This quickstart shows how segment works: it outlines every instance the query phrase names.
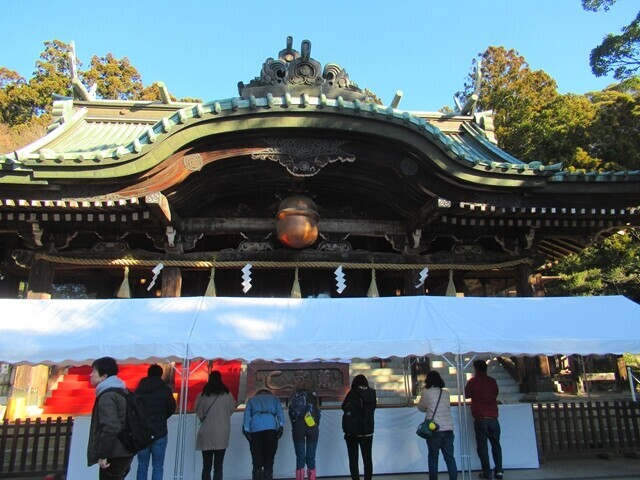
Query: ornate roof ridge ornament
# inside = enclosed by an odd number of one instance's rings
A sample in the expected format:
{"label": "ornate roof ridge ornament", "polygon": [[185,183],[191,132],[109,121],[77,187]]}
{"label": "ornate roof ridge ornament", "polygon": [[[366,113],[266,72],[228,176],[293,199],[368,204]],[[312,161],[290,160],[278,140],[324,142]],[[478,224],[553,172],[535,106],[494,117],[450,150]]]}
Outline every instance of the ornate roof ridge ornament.
{"label": "ornate roof ridge ornament", "polygon": [[309,177],[315,175],[328,164],[340,161],[350,163],[356,161],[356,156],[342,149],[346,141],[331,139],[305,138],[268,138],[263,140],[269,147],[252,152],[251,159],[272,160],[285,167],[290,174],[297,177]]}
{"label": "ornate roof ridge ornament", "polygon": [[351,81],[345,69],[334,63],[327,63],[323,70],[320,63],[311,57],[311,42],[307,40],[302,40],[300,51],[293,49],[293,37],[288,35],[286,48],[280,51],[277,59],[267,58],[263,64],[259,77],[254,78],[247,86],[242,81],[238,83],[239,95],[246,100],[252,95],[257,98],[266,96],[267,92],[273,95],[282,95],[286,93],[297,94],[308,92],[314,96],[326,95],[327,98],[336,98],[341,95],[345,100],[352,101],[356,99],[363,101],[367,100],[368,94]]}

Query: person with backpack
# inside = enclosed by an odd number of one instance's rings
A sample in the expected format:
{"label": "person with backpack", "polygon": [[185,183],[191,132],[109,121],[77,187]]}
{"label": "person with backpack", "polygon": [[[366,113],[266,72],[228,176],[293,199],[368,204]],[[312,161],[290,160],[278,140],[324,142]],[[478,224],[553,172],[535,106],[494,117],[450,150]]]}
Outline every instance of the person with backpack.
{"label": "person with backpack", "polygon": [[213,480],[223,480],[223,463],[225,454],[229,444],[231,416],[236,408],[236,402],[226,385],[222,382],[221,372],[213,370],[209,375],[208,380],[202,391],[197,397],[195,403],[195,412],[200,422],[196,440],[196,450],[202,451],[203,466],[201,476],[202,480],[211,480],[211,472],[213,467]]}
{"label": "person with backpack", "polygon": [[257,391],[255,395],[248,400],[245,407],[243,422],[243,433],[249,442],[252,459],[252,480],[273,480],[273,466],[279,438],[281,438],[285,421],[284,412],[280,401],[269,389],[263,388]]}
{"label": "person with backpack", "polygon": [[147,480],[150,458],[152,463],[152,480],[163,480],[163,475],[165,454],[168,441],[167,419],[176,412],[176,402],[170,387],[162,380],[163,370],[160,365],[154,364],[147,369],[147,376],[141,379],[135,393],[143,402],[147,415],[155,433],[154,442],[137,453],[138,466],[136,480]]}
{"label": "person with backpack", "polygon": [[296,480],[304,480],[304,476],[305,463],[307,468],[307,480],[316,480],[316,467],[315,456],[319,434],[319,426],[321,414],[317,396],[313,393],[307,390],[308,385],[304,385],[294,392],[290,399],[288,412],[292,425],[292,435],[296,459]]}
{"label": "person with backpack", "polygon": [[349,460],[349,469],[352,480],[359,480],[358,448],[361,452],[364,466],[364,480],[371,480],[373,473],[372,450],[374,427],[374,414],[377,404],[376,393],[374,389],[370,388],[365,375],[360,374],[353,378],[351,387],[342,404],[343,415],[342,424]]}
{"label": "person with backpack", "polygon": [[454,441],[453,422],[450,407],[449,392],[444,388],[445,384],[437,370],[430,370],[426,377],[425,386],[417,406],[418,410],[426,413],[426,418],[432,420],[437,425],[436,430],[432,432],[431,437],[426,439],[428,451],[428,462],[429,480],[438,480],[438,463],[441,450],[447,467],[449,480],[457,480],[458,473],[456,461],[454,455]]}
{"label": "person with backpack", "polygon": [[90,377],[90,382],[96,389],[96,398],[92,411],[87,449],[88,466],[99,464],[99,479],[124,480],[130,469],[134,454],[125,447],[118,435],[125,425],[126,421],[128,392],[125,384],[118,376],[118,366],[114,358],[108,357],[100,357],[93,362]]}

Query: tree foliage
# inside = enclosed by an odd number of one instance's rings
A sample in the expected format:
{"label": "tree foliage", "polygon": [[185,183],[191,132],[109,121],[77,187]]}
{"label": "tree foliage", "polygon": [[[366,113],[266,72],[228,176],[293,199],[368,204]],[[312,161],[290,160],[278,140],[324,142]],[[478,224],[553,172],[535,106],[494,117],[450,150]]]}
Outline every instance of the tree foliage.
{"label": "tree foliage", "polygon": [[616,234],[608,238],[601,243],[594,244],[586,249],[579,255],[567,256],[549,270],[549,274],[559,276],[560,280],[547,285],[547,293],[553,296],[621,295],[640,303],[640,231],[629,228],[626,232]]}
{"label": "tree foliage", "polygon": [[608,12],[609,8],[618,0],[582,0],[582,5],[584,10],[596,12],[602,9]]}
{"label": "tree foliage", "polygon": [[[640,69],[640,11],[634,20],[622,28],[620,34],[614,34],[610,33],[605,36],[601,44],[594,48],[591,52],[589,61],[593,74],[597,76],[604,76],[612,72],[614,79],[623,80],[637,75]],[[583,9],[596,12],[602,10],[607,11],[617,0],[582,0]]]}
{"label": "tree foliage", "polygon": [[[68,97],[72,95],[70,56],[74,54],[72,45],[58,40],[44,42],[44,49],[35,63],[32,75],[28,80],[16,71],[0,66],[0,154],[19,148],[41,137],[46,131],[46,127],[50,122],[50,114],[53,104],[54,95]],[[93,56],[87,69],[75,72],[88,88],[95,83],[97,96],[104,99],[143,100],[155,101],[161,99],[156,85],[144,87],[141,76],[137,70],[126,57],[119,59],[109,52],[104,56]],[[81,69],[82,63],[76,59],[75,69]]]}
{"label": "tree foliage", "polygon": [[[482,110],[494,110],[496,134],[502,147],[514,155],[526,160],[535,160],[540,148],[539,139],[536,133],[538,119],[558,97],[556,81],[541,70],[532,70],[522,55],[512,49],[508,50],[503,47],[490,46],[485,52],[480,55],[482,80],[479,96],[478,107]],[[475,63],[462,92],[457,95],[464,103],[475,90],[475,81],[478,67]],[[512,125],[518,125],[518,132],[513,131]]]}
{"label": "tree foliage", "polygon": [[93,56],[90,63],[90,69],[79,74],[86,84],[97,84],[97,93],[100,98],[125,100],[140,99],[144,88],[142,82],[141,76],[135,67],[133,67],[127,57],[120,59],[116,58],[110,53],[103,57]]}
{"label": "tree foliage", "polygon": [[[500,147],[524,161],[540,161],[546,164],[562,162],[568,171],[582,170],[587,171],[637,169],[640,161],[640,78],[634,77],[599,92],[593,92],[583,95],[558,93],[555,81],[544,71],[531,69],[524,57],[514,50],[508,50],[503,47],[489,47],[481,56],[482,82],[479,91],[478,109],[493,110],[496,134]],[[476,89],[475,83],[477,66],[474,62],[463,90],[457,94],[463,103]]]}
{"label": "tree foliage", "polygon": [[597,114],[590,128],[590,140],[591,154],[601,159],[603,168],[613,170],[623,167],[629,170],[636,170],[640,168],[640,77],[635,77],[623,83],[608,88],[600,92],[593,92],[589,94],[589,98],[597,108]]}

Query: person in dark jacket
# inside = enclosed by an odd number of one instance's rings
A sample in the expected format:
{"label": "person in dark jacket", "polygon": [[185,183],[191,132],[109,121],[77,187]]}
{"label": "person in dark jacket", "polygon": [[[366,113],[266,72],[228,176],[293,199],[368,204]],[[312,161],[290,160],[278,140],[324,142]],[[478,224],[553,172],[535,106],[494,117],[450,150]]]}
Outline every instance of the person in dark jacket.
{"label": "person in dark jacket", "polygon": [[176,411],[176,402],[170,387],[162,380],[163,370],[160,365],[155,364],[148,367],[147,376],[141,379],[135,393],[143,399],[145,408],[155,431],[155,438],[152,444],[137,453],[138,462],[137,475],[137,480],[147,480],[150,458],[152,463],[152,480],[163,480],[164,461],[168,438],[167,419]]}
{"label": "person in dark jacket", "polygon": [[[123,394],[128,395],[125,383],[117,376],[118,368],[116,361],[110,357],[100,357],[93,362],[90,377],[90,383],[96,387],[96,398],[92,412],[87,450],[88,465],[91,466],[97,463],[100,467],[99,474],[99,480],[124,480],[130,469],[134,453],[127,450],[118,438],[118,434],[125,424],[127,400]],[[121,390],[120,394],[117,390]]]}
{"label": "person in dark jacket", "polygon": [[373,475],[372,448],[374,428],[374,413],[377,403],[375,390],[369,387],[368,380],[361,374],[354,377],[351,387],[342,404],[343,416],[343,429],[348,452],[351,480],[359,480],[358,448],[362,455],[364,467],[364,480],[371,480]]}

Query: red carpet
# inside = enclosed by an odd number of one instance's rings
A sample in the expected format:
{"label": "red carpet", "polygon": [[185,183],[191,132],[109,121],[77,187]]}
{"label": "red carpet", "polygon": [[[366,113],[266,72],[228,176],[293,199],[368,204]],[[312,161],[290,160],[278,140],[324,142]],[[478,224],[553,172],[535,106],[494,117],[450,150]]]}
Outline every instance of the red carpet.
{"label": "red carpet", "polygon": [[[69,367],[68,372],[60,377],[56,388],[51,391],[43,406],[43,416],[52,416],[85,415],[90,414],[95,400],[95,389],[90,385],[89,378],[91,371],[91,366],[80,366],[78,367]],[[189,381],[189,390],[187,400],[187,411],[192,412],[196,397],[201,391],[208,378],[208,363],[199,364],[195,362],[191,365],[192,371]],[[237,401],[240,378],[241,362],[233,361],[226,362],[217,360],[213,362],[212,368],[221,372],[223,380]],[[118,375],[125,383],[128,389],[135,390],[140,379],[146,375],[149,364],[141,364],[137,365],[119,365],[119,371]],[[175,384],[172,388],[174,392],[179,392],[182,382],[182,364],[176,364],[174,375]]]}

